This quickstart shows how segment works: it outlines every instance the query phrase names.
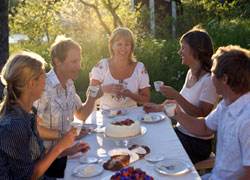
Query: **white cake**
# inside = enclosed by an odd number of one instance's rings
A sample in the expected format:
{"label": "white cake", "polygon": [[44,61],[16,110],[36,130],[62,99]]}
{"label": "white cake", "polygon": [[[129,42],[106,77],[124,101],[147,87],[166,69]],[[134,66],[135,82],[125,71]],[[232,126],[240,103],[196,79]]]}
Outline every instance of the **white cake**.
{"label": "white cake", "polygon": [[135,121],[128,119],[127,119],[123,121],[119,121],[106,125],[105,131],[105,135],[108,137],[117,138],[122,138],[133,137],[139,135],[141,132],[141,126],[139,121]]}
{"label": "white cake", "polygon": [[144,121],[152,121],[152,116],[148,114],[146,114],[143,118]]}
{"label": "white cake", "polygon": [[83,174],[86,175],[92,174],[96,172],[96,170],[95,166],[91,165],[89,165],[85,167],[83,171]]}

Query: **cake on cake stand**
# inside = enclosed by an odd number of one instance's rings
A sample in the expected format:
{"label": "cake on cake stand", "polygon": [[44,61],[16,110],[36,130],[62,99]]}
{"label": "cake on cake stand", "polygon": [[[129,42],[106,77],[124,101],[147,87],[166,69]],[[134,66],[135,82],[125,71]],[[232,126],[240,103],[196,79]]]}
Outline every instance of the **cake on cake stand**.
{"label": "cake on cake stand", "polygon": [[[141,127],[141,133],[136,136],[132,137],[122,138],[116,138],[108,137],[104,134],[106,133],[101,133],[104,138],[107,139],[112,140],[117,146],[122,147],[128,147],[131,142],[136,139],[141,137],[146,134],[147,130],[146,127],[142,126]],[[105,128],[104,131],[102,132],[105,132]]]}

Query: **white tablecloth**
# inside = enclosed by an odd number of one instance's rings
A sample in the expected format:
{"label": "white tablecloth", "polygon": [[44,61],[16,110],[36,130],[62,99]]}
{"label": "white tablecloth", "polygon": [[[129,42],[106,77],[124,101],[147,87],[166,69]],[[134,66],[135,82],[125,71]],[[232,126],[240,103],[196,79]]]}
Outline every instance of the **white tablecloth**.
{"label": "white tablecloth", "polygon": [[[147,131],[145,135],[138,138],[132,140],[131,145],[134,144],[145,145],[149,147],[152,153],[156,153],[165,154],[167,159],[175,159],[184,160],[188,162],[193,168],[191,172],[184,174],[180,176],[169,176],[163,175],[157,172],[154,167],[155,164],[149,162],[144,159],[139,160],[130,165],[139,168],[145,171],[156,180],[166,180],[170,179],[183,180],[199,180],[201,179],[199,175],[193,166],[189,158],[175,133],[172,127],[171,120],[167,118],[163,120],[156,123],[142,123],[142,125],[146,127]],[[106,139],[102,136],[95,133],[90,135],[85,136],[81,141],[88,142],[91,148],[86,155],[91,155],[98,156],[104,161],[98,164],[101,165],[109,159],[108,154],[107,156],[108,151],[119,147],[112,140]],[[73,169],[80,165],[79,158],[83,155],[79,153],[79,154],[69,157],[65,171],[65,175],[64,179],[67,180],[87,179],[92,180],[108,180],[114,172],[105,170],[99,175],[94,177],[88,178],[79,178],[72,176]],[[94,111],[91,115],[87,120],[86,123],[96,123],[97,125],[101,125],[113,122],[113,119],[103,117],[100,111]],[[142,111],[142,107],[136,107],[138,108],[128,109],[126,116],[132,119],[136,120],[139,115],[145,113]]]}

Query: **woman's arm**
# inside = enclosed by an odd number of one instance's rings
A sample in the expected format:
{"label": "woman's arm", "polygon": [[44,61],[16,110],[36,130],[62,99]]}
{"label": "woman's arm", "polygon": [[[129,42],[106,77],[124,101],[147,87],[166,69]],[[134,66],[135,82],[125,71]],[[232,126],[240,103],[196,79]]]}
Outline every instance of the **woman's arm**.
{"label": "woman's arm", "polygon": [[139,89],[139,94],[133,93],[128,89],[123,90],[123,89],[122,85],[118,84],[100,85],[103,84],[99,81],[95,79],[92,79],[90,83],[90,87],[91,86],[101,85],[103,92],[108,93],[116,93],[120,95],[123,95],[129,97],[138,103],[143,104],[149,103],[150,99],[150,88],[148,87],[141,89]]}
{"label": "woman's arm", "polygon": [[123,86],[120,84],[112,84],[104,85],[99,81],[95,79],[92,79],[90,83],[90,86],[95,86],[100,85],[103,92],[106,93],[115,93],[115,94],[119,93],[123,90]]}
{"label": "woman's arm", "polygon": [[150,89],[149,87],[145,87],[147,88],[139,89],[139,93],[138,94],[134,93],[133,93],[128,89],[126,89],[119,94],[129,97],[135,101],[140,104],[144,104],[149,103],[150,99]]}
{"label": "woman's arm", "polygon": [[[163,86],[160,88],[160,92],[165,96],[168,98],[172,98],[176,100],[178,104],[182,107],[185,112],[192,116],[197,117],[206,117],[211,111],[214,105],[211,104],[203,101],[200,101],[199,106],[195,106],[186,100],[184,97],[171,87],[169,86]],[[166,104],[168,100],[167,100],[163,103]]]}
{"label": "woman's arm", "polygon": [[55,159],[57,158],[60,153],[69,147],[74,143],[75,136],[77,135],[76,129],[71,129],[71,130],[67,132],[57,144],[50,150],[48,152],[45,156],[36,162],[34,167],[32,177],[31,179],[34,180],[38,179],[41,175],[42,176]]}

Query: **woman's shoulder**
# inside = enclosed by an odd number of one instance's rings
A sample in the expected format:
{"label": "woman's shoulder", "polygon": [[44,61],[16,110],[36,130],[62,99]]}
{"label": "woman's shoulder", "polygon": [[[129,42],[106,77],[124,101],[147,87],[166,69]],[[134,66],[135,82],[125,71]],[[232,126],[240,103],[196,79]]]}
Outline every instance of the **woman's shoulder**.
{"label": "woman's shoulder", "polygon": [[208,72],[206,73],[201,77],[201,81],[204,82],[209,82],[210,84],[211,80],[211,73]]}
{"label": "woman's shoulder", "polygon": [[15,133],[18,136],[22,137],[23,134],[28,126],[22,118],[17,116],[18,115],[12,114],[7,114],[1,118],[0,121],[0,130],[1,134],[0,136],[3,137],[5,133],[6,135],[11,134],[14,136]]}
{"label": "woman's shoulder", "polygon": [[134,62],[137,66],[142,67],[144,67],[144,63],[142,62]]}
{"label": "woman's shoulder", "polygon": [[105,59],[101,59],[97,64],[107,64],[109,60],[108,58],[103,58]]}
{"label": "woman's shoulder", "polygon": [[101,70],[106,69],[108,66],[108,60],[106,57],[105,59],[101,59],[94,67],[95,68],[97,68]]}
{"label": "woman's shoulder", "polygon": [[141,72],[145,70],[146,68],[144,64],[142,63],[144,62],[134,62],[136,67],[135,68],[137,71],[138,69],[140,73]]}
{"label": "woman's shoulder", "polygon": [[13,113],[9,113],[5,115],[0,119],[0,122],[1,126],[5,126],[6,128],[11,127],[18,127],[22,126],[20,127],[26,126],[24,121],[19,115],[15,113],[15,114]]}

